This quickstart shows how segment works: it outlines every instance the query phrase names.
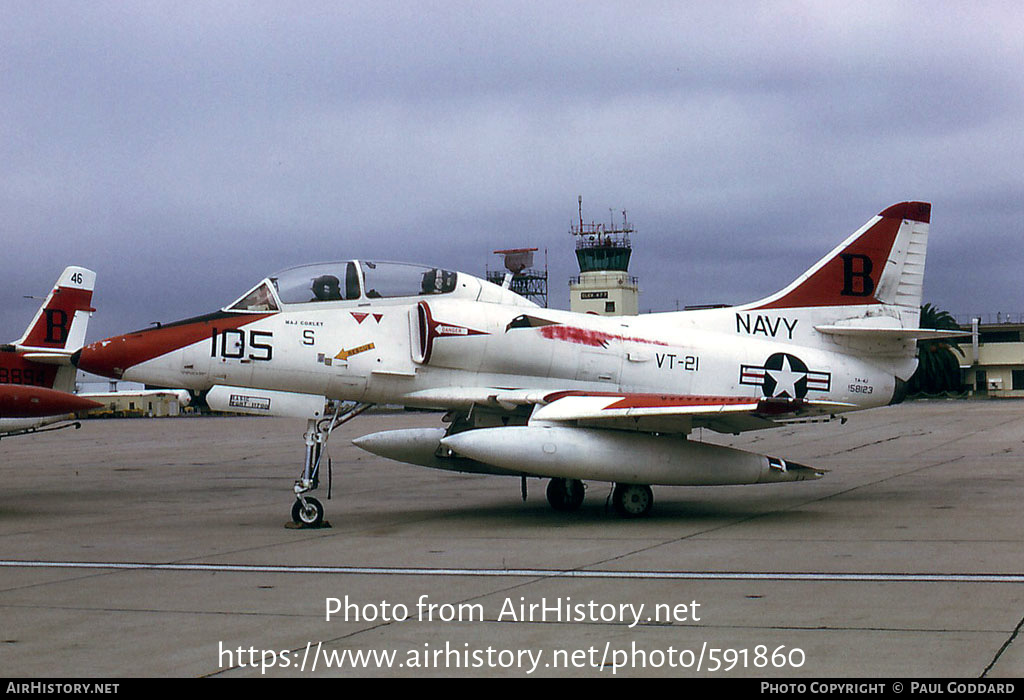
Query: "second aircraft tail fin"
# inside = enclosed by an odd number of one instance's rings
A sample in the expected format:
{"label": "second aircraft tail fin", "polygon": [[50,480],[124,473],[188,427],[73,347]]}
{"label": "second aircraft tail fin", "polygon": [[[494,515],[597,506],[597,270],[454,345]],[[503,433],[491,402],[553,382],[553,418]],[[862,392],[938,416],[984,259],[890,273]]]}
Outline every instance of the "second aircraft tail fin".
{"label": "second aircraft tail fin", "polygon": [[69,266],[61,274],[57,282],[35,315],[24,334],[15,344],[22,347],[69,354],[83,346],[89,319],[95,310],[91,305],[96,273],[83,267]]}

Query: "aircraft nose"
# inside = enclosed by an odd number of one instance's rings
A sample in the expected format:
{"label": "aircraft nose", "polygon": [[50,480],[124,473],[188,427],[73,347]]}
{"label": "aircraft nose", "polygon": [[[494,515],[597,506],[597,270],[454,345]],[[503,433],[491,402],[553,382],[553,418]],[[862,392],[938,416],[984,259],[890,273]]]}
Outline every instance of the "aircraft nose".
{"label": "aircraft nose", "polygon": [[81,412],[100,407],[104,404],[77,395],[37,386],[8,385],[0,399],[0,418],[36,418]]}
{"label": "aircraft nose", "polygon": [[181,356],[191,345],[208,344],[194,351],[201,357],[212,357],[209,346],[218,334],[237,329],[265,318],[270,314],[216,312],[214,313],[161,325],[98,341],[85,346],[72,358],[76,366],[83,371],[121,380],[127,374],[137,374],[141,376],[127,378],[146,382],[181,381]]}
{"label": "aircraft nose", "polygon": [[97,342],[87,345],[72,355],[71,360],[72,364],[83,371],[102,376],[118,379],[122,378],[125,370],[130,366],[127,361],[124,338],[122,337]]}

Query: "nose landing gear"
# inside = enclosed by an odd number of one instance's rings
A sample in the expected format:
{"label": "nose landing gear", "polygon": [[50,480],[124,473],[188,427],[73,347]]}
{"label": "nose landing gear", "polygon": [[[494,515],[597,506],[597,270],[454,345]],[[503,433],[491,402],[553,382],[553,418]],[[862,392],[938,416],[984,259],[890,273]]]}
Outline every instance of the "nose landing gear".
{"label": "nose landing gear", "polygon": [[[329,523],[324,520],[325,508],[319,500],[305,494],[319,487],[320,468],[327,453],[327,444],[333,430],[359,415],[373,405],[361,403],[350,403],[345,405],[347,409],[342,413],[343,404],[339,404],[332,417],[317,419],[309,419],[304,437],[306,448],[304,467],[301,475],[294,485],[296,500],[291,511],[291,518],[295,526],[302,528],[313,528],[330,527]],[[328,476],[330,480],[330,459],[327,456]],[[329,480],[328,499],[330,498],[330,482]]]}

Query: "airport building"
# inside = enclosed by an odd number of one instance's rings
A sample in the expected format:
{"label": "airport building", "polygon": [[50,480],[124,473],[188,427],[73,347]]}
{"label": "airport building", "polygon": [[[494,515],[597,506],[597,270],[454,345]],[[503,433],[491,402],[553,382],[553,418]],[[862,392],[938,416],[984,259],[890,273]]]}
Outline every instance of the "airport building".
{"label": "airport building", "polygon": [[962,325],[963,330],[972,332],[971,339],[959,342],[964,355],[960,360],[963,383],[974,396],[1000,398],[1024,398],[1024,315],[1008,315],[998,314],[993,317],[974,317],[969,324]]}
{"label": "airport building", "polygon": [[105,408],[98,408],[90,412],[89,417],[175,417],[185,413],[191,401],[189,391],[182,389],[147,389],[144,385],[136,383],[111,381],[106,388],[95,384],[79,384],[78,395],[103,403]]}
{"label": "airport building", "polygon": [[183,403],[179,392],[172,390],[150,390],[138,392],[125,392],[121,395],[114,395],[108,396],[103,399],[106,409],[97,409],[94,414],[100,416],[106,414],[121,417],[176,417],[182,413]]}

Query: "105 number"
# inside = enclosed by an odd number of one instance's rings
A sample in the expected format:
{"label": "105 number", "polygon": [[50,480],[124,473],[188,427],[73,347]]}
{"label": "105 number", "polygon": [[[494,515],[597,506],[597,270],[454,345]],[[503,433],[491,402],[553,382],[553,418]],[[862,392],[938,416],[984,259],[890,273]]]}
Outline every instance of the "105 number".
{"label": "105 number", "polygon": [[213,328],[211,334],[211,357],[221,357],[227,359],[247,359],[257,361],[270,361],[273,356],[273,348],[269,341],[273,336],[272,332],[254,330],[247,332],[242,329],[230,329],[220,330]]}

